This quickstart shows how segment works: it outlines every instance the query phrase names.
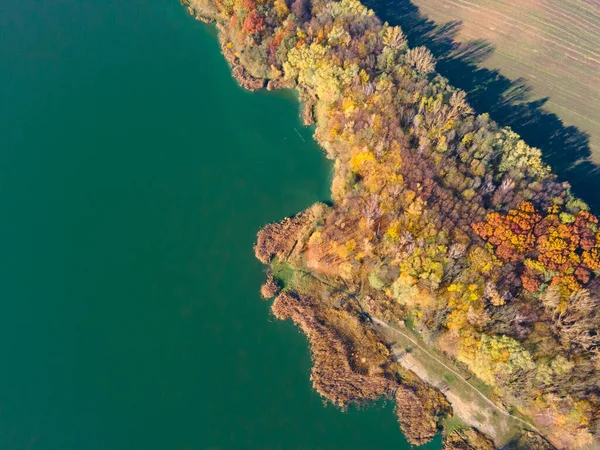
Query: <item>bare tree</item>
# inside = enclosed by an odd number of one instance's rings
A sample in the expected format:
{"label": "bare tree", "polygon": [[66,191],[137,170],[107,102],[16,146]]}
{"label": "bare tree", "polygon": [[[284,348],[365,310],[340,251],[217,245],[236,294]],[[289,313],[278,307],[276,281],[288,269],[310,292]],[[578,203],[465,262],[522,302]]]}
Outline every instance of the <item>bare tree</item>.
{"label": "bare tree", "polygon": [[377,195],[373,194],[368,198],[363,207],[363,214],[366,219],[367,225],[371,230],[374,227],[379,218],[381,217],[382,213]]}
{"label": "bare tree", "polygon": [[[597,348],[600,344],[600,337],[598,334],[600,298],[591,295],[587,289],[581,289],[571,295],[565,308],[560,306],[560,301],[554,312],[554,328],[557,335],[563,344],[570,346],[575,345],[587,351]],[[545,298],[545,304],[554,305],[555,301],[553,297],[549,298]]]}
{"label": "bare tree", "polygon": [[435,59],[429,50],[425,47],[416,47],[407,51],[406,56],[406,62],[413,67],[422,74],[426,75],[435,71]]}

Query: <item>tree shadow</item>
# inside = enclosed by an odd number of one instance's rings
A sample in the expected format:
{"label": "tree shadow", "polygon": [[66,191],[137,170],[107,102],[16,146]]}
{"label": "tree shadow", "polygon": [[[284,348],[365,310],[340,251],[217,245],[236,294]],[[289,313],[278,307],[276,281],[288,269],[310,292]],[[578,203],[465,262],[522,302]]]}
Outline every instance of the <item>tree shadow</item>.
{"label": "tree shadow", "polygon": [[600,213],[600,181],[600,167],[589,160],[591,153],[588,134],[573,126],[567,126],[554,114],[543,109],[549,98],[531,100],[532,90],[525,79],[510,80],[498,71],[479,67],[480,63],[493,53],[494,48],[489,42],[478,40],[462,43],[458,42],[456,37],[462,25],[461,21],[451,21],[444,24],[437,24],[421,14],[418,8],[409,0],[363,0],[364,4],[375,11],[378,16],[392,25],[400,25],[412,46],[426,46],[437,58],[437,71],[454,85],[466,92],[470,103],[478,113],[488,112],[493,119],[502,126],[509,126],[530,145],[540,148],[545,162],[549,164],[560,179],[570,182],[574,194],[585,200],[595,212]]}

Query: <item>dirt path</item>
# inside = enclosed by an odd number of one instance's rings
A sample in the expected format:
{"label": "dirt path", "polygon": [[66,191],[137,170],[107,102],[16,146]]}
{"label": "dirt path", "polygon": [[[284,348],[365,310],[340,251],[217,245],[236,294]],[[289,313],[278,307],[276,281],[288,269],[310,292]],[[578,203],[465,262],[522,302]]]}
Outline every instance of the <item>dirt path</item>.
{"label": "dirt path", "polygon": [[[544,437],[544,433],[528,422],[511,414],[496,404],[458,372],[432,353],[412,336],[392,325],[374,316],[370,316],[373,323],[383,329],[400,337],[404,340],[404,347],[410,344],[424,354],[419,359],[413,350],[410,355],[395,356],[396,360],[406,369],[410,370],[427,383],[438,388],[441,383],[447,386],[443,391],[452,405],[456,415],[467,424],[476,428],[492,437],[501,446],[505,445],[517,434],[519,429],[533,430]],[[301,269],[291,269],[294,271],[298,271],[330,287],[336,287],[310,271]],[[448,384],[447,376],[450,375],[460,382],[460,386],[455,382]],[[358,300],[356,293],[345,291],[349,296]],[[431,367],[434,361],[439,367]]]}
{"label": "dirt path", "polygon": [[[538,429],[523,419],[514,416],[493,402],[483,393],[474,386],[458,372],[434,355],[410,335],[378,318],[371,317],[372,321],[377,325],[385,328],[401,336],[415,346],[429,358],[430,358],[449,372],[481,400],[504,418],[518,422],[521,427],[531,430],[543,435]],[[471,402],[465,401],[460,394],[454,392],[455,388],[448,386],[448,392],[445,393],[458,412],[463,412],[463,420],[471,422],[480,429],[488,434],[495,435],[494,430],[489,423],[493,420],[490,416],[488,421],[481,420],[481,416],[485,416],[483,411],[472,408]],[[406,368],[411,370],[418,376],[425,381],[431,384],[436,384],[436,378],[443,378],[443,374],[437,374],[438,377],[432,376],[427,369],[415,356],[409,354],[395,359]]]}

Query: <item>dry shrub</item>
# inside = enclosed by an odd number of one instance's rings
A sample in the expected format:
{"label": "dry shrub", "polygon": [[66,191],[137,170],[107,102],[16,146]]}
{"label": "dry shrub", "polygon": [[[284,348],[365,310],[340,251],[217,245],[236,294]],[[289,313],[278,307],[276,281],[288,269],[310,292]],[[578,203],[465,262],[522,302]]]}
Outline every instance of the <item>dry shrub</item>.
{"label": "dry shrub", "polygon": [[449,414],[452,410],[450,405],[442,393],[421,381],[416,380],[413,382],[403,382],[398,388],[396,394],[396,409],[401,428],[409,442],[416,445],[420,445],[429,442],[439,431],[439,424],[440,418]]}
{"label": "dry shrub", "polygon": [[305,211],[292,218],[287,218],[280,222],[267,225],[258,233],[257,243],[255,246],[255,256],[262,262],[267,264],[276,256],[281,259],[285,259],[293,249],[304,227],[311,219],[311,215],[309,211]]}
{"label": "dry shrub", "polygon": [[278,283],[274,279],[272,274],[269,274],[265,283],[261,287],[261,296],[265,299],[269,299],[274,297],[280,292],[280,287]]}
{"label": "dry shrub", "polygon": [[315,301],[309,298],[286,292],[277,297],[272,306],[273,313],[279,319],[292,319],[295,324],[299,326],[309,339],[313,365],[311,376],[311,380],[315,389],[325,398],[344,410],[351,403],[363,404],[383,396],[389,396],[397,386],[395,380],[387,378],[384,373],[378,373],[374,370],[366,372],[357,370],[351,366],[352,355],[355,351],[348,336],[342,336],[338,329],[330,323],[323,323],[323,317],[318,317],[318,307]]}
{"label": "dry shrub", "polygon": [[492,442],[483,434],[473,429],[463,429],[459,430],[455,430],[444,437],[444,441],[443,450],[494,450],[495,448]]}
{"label": "dry shrub", "polygon": [[254,248],[256,257],[265,264],[270,263],[275,256],[282,260],[287,260],[295,249],[298,254],[304,244],[297,246],[297,241],[302,241],[306,236],[309,231],[313,229],[313,223],[322,216],[326,212],[327,208],[323,203],[316,203],[308,209],[298,214],[292,218],[286,218],[280,222],[269,224],[259,231],[257,238],[257,242]]}

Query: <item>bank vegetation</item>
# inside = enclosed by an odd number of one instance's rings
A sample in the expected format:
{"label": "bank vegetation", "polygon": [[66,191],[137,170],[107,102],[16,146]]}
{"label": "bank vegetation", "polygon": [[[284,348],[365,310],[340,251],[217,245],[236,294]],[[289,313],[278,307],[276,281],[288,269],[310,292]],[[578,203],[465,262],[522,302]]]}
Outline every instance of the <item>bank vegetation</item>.
{"label": "bank vegetation", "polygon": [[[314,363],[312,381],[320,394],[343,409],[351,402],[363,403],[381,397],[395,398],[400,424],[411,442],[421,444],[436,434],[453,411],[443,395],[397,364],[387,344],[372,330],[371,317],[417,331],[425,342],[487,385],[490,399],[532,425],[511,443],[516,448],[553,448],[532,430],[538,430],[557,448],[593,448],[598,442],[600,399],[600,235],[597,218],[542,161],[540,150],[528,146],[518,135],[472,110],[464,95],[435,72],[435,59],[425,47],[409,48],[402,30],[382,22],[357,0],[190,0],[186,4],[193,16],[217,22],[223,52],[240,84],[249,89],[296,88],[303,103],[302,116],[307,124],[315,124],[315,138],[335,164],[331,205],[317,204],[294,218],[266,226],[258,235],[257,258],[273,267],[265,295],[277,295],[272,308],[276,317],[293,320],[309,337]],[[475,430],[462,428],[445,430],[445,448],[488,448],[492,442]]]}

